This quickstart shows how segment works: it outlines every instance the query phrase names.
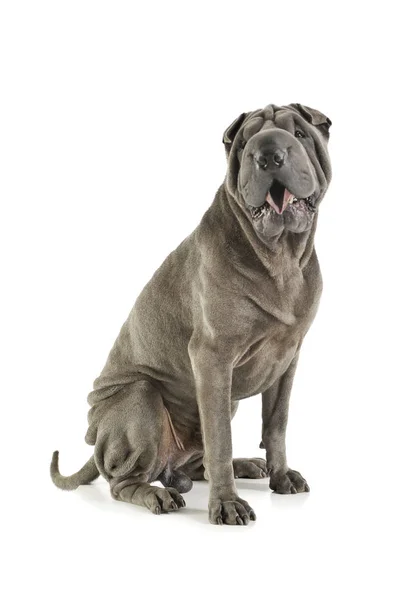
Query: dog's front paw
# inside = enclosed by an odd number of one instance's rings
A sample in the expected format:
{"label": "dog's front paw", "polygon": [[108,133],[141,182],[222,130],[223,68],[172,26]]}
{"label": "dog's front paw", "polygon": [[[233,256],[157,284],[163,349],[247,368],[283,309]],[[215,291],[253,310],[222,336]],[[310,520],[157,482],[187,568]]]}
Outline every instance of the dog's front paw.
{"label": "dog's front paw", "polygon": [[289,469],[285,472],[270,472],[270,482],[269,486],[275,493],[284,494],[294,494],[302,492],[309,492],[310,489],[306,481],[301,474],[297,471]]}
{"label": "dog's front paw", "polygon": [[233,497],[223,499],[219,498],[210,498],[209,507],[209,519],[212,524],[248,525],[249,521],[255,521],[256,517],[255,513],[248,503],[236,495],[231,496]]}

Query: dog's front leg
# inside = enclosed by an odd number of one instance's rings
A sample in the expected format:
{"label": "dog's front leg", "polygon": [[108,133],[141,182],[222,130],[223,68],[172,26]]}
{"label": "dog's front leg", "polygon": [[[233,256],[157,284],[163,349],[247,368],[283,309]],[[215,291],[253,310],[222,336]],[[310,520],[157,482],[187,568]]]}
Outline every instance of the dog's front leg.
{"label": "dog's front leg", "polygon": [[237,495],[234,479],[232,455],[231,422],[231,397],[232,363],[222,358],[221,354],[203,344],[190,342],[189,351],[195,381],[196,391],[201,423],[204,449],[204,464],[207,478],[210,484],[209,511],[209,519],[211,523],[220,524],[245,525],[256,518],[254,511],[246,502]]}
{"label": "dog's front leg", "polygon": [[270,477],[270,488],[275,492],[282,494],[292,494],[309,491],[308,484],[299,472],[289,468],[287,463],[285,442],[288,417],[289,401],[294,377],[298,360],[298,353],[294,358],[284,375],[262,394],[262,445],[266,450],[267,469]]}

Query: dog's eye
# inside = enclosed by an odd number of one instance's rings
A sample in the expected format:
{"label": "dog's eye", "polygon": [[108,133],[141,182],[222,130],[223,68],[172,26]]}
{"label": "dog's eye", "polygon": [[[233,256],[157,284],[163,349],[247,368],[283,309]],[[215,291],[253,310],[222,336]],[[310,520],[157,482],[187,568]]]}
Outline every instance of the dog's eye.
{"label": "dog's eye", "polygon": [[303,131],[297,129],[295,132],[295,137],[300,138],[304,138],[305,136],[304,132],[301,132]]}

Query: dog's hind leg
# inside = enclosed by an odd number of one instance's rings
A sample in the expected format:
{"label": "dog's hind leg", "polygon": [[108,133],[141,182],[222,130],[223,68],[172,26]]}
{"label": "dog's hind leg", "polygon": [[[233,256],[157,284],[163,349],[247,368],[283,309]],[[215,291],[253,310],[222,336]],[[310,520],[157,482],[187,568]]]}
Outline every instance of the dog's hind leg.
{"label": "dog's hind leg", "polygon": [[187,477],[192,481],[203,480],[205,479],[205,471],[203,463],[203,452],[197,452],[183,465],[179,468],[184,474]]}
{"label": "dog's hind leg", "polygon": [[160,392],[149,381],[139,381],[125,387],[117,394],[116,398],[103,414],[98,422],[94,457],[99,473],[108,480],[112,497],[119,500],[146,507],[156,514],[171,511],[185,506],[184,500],[178,491],[172,487],[160,488],[149,484],[157,479],[167,465],[172,439],[167,415]]}
{"label": "dog's hind leg", "polygon": [[115,499],[141,506],[145,506],[155,514],[173,511],[185,506],[185,501],[179,492],[174,488],[170,487],[162,488],[141,482],[138,478],[128,477],[126,479],[117,481],[113,478],[110,482],[111,495]]}

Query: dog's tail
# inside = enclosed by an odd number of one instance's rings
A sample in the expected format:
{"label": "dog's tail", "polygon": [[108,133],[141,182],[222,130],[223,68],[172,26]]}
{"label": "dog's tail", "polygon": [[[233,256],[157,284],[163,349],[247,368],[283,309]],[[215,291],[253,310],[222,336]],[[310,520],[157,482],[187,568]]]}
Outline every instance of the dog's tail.
{"label": "dog's tail", "polygon": [[50,473],[53,483],[59,488],[63,490],[74,490],[80,485],[89,483],[94,480],[100,475],[94,460],[94,456],[92,456],[80,470],[71,476],[64,476],[60,474],[58,462],[60,452],[56,451],[53,454],[50,466]]}

